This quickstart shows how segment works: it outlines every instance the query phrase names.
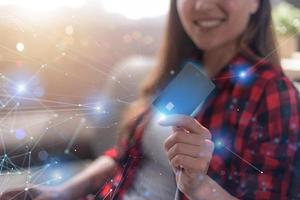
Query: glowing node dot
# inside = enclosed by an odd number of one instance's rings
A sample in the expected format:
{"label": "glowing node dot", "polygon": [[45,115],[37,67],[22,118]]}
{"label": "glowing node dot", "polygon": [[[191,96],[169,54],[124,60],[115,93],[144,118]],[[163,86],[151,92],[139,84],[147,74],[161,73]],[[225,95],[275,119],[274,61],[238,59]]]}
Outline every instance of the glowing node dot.
{"label": "glowing node dot", "polygon": [[25,46],[24,45],[24,44],[20,42],[16,44],[16,47],[17,51],[21,52],[24,51]]}
{"label": "glowing node dot", "polygon": [[97,111],[101,111],[101,106],[96,106],[94,109]]}
{"label": "glowing node dot", "polygon": [[26,136],[26,131],[23,129],[19,129],[15,131],[17,132],[15,134],[17,139],[19,140],[23,140]]}
{"label": "glowing node dot", "polygon": [[242,71],[244,72],[240,72],[239,76],[242,78],[246,77],[246,72]]}
{"label": "glowing node dot", "polygon": [[28,188],[27,187],[23,190],[28,191]]}
{"label": "glowing node dot", "polygon": [[21,84],[17,85],[17,92],[20,94],[24,93],[26,90],[26,85],[24,84]]}
{"label": "glowing node dot", "polygon": [[215,144],[217,148],[218,146],[218,148],[222,146],[223,145],[222,141],[216,141],[216,143]]}

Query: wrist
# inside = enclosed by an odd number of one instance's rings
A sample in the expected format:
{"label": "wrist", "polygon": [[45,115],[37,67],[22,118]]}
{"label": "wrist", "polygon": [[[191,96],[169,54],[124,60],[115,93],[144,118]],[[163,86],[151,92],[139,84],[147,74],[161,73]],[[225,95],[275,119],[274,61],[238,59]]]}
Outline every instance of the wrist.
{"label": "wrist", "polygon": [[203,175],[203,180],[201,184],[196,187],[198,188],[194,188],[193,192],[189,195],[187,195],[188,199],[191,200],[204,200],[208,199],[207,196],[208,196],[207,194],[205,195],[208,182],[208,177],[207,175]]}
{"label": "wrist", "polygon": [[55,188],[58,193],[62,198],[62,199],[67,200],[75,199],[79,198],[83,196],[82,188],[79,187],[76,189],[73,184],[67,183],[64,184],[59,186]]}
{"label": "wrist", "polygon": [[187,197],[191,200],[213,200],[217,199],[228,200],[238,200],[226,191],[217,183],[207,175],[206,174],[202,184],[194,190],[194,192],[189,196]]}
{"label": "wrist", "polygon": [[70,193],[66,191],[62,185],[58,185],[60,186],[40,186],[37,188],[36,189],[37,194],[43,196],[40,198],[45,199],[47,199],[51,197],[51,199],[56,200],[69,200],[74,199],[69,195]]}

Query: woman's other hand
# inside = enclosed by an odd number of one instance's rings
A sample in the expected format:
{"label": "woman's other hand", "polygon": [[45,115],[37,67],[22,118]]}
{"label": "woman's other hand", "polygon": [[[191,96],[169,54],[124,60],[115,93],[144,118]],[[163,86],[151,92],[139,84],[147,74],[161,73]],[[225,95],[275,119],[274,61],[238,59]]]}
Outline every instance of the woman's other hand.
{"label": "woman's other hand", "polygon": [[0,200],[69,200],[68,195],[66,194],[61,190],[57,188],[43,187],[38,187],[36,188],[17,188],[7,191],[0,195]]}

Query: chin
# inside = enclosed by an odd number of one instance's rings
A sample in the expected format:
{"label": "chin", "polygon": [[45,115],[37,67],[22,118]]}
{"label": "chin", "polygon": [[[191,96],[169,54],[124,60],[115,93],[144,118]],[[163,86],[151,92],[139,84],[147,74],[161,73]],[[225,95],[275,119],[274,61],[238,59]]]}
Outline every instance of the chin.
{"label": "chin", "polygon": [[203,51],[208,51],[215,50],[220,48],[224,48],[226,45],[231,43],[230,41],[232,40],[225,40],[211,39],[203,40],[197,39],[199,40],[193,40],[195,45],[200,49]]}
{"label": "chin", "polygon": [[212,50],[218,47],[219,46],[213,43],[214,42],[209,42],[205,41],[205,42],[198,41],[195,43],[197,47],[203,51],[207,51]]}

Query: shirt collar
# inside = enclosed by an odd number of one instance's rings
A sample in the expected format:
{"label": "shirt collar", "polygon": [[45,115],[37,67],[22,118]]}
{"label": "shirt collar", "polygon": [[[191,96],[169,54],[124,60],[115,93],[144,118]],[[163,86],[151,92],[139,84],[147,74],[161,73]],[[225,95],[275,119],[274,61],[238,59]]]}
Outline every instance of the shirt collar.
{"label": "shirt collar", "polygon": [[220,88],[225,86],[226,84],[230,83],[236,79],[245,75],[247,75],[242,73],[246,73],[246,70],[245,69],[249,68],[250,65],[246,60],[241,54],[237,54],[214,76],[210,78],[215,83],[216,87]]}

